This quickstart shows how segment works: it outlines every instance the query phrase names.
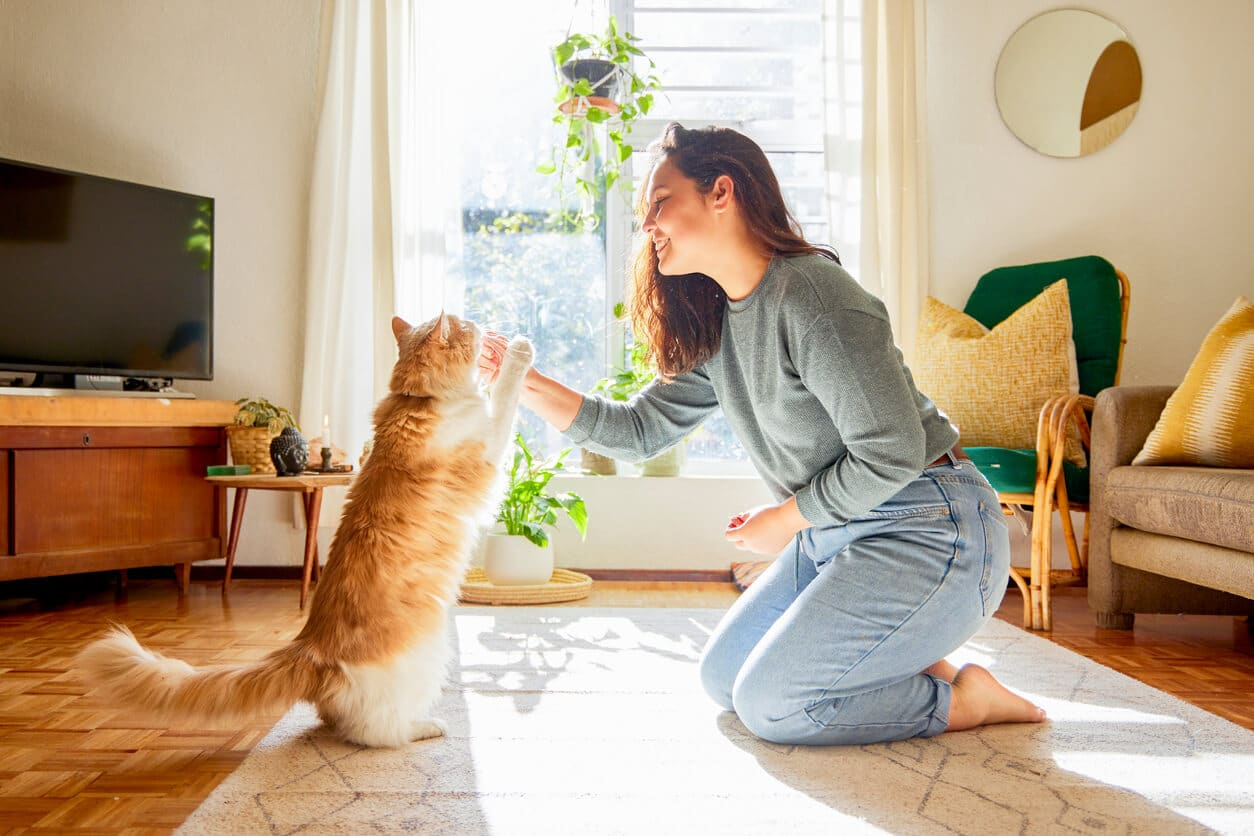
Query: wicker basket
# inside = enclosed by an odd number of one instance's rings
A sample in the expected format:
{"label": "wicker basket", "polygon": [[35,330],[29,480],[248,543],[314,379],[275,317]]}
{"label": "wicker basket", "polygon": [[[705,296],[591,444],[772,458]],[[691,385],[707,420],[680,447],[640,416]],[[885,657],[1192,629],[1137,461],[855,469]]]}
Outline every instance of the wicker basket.
{"label": "wicker basket", "polygon": [[232,461],[238,465],[250,465],[253,473],[275,473],[276,471],[270,457],[270,442],[274,435],[267,427],[246,427],[232,424],[226,428]]}
{"label": "wicker basket", "polygon": [[460,601],[467,604],[520,605],[555,603],[577,600],[589,596],[593,580],[585,574],[561,568],[555,569],[548,583],[533,585],[497,586],[488,581],[482,568],[472,568],[468,572],[461,586]]}

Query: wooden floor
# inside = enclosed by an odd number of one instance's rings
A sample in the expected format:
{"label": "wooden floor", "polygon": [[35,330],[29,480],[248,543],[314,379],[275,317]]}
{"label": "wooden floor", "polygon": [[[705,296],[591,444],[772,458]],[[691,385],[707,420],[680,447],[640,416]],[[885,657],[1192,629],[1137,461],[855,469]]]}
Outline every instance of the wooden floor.
{"label": "wooden floor", "polygon": [[[73,654],[112,620],[127,624],[146,645],[199,665],[244,662],[258,658],[296,634],[303,619],[297,608],[298,584],[288,581],[236,581],[227,600],[216,583],[193,583],[189,596],[179,601],[171,580],[132,581],[122,597],[98,580],[77,590],[54,587],[62,599],[4,598],[0,589],[0,833],[73,831],[77,833],[126,834],[170,833],[244,758],[279,717],[235,730],[172,729],[127,713],[97,699],[67,669]],[[1081,590],[1056,591],[1053,641],[1254,731],[1254,659],[1245,621],[1222,617],[1140,616],[1134,632],[1096,630]],[[738,595],[730,584],[621,582],[599,581],[590,598],[571,606],[726,607]],[[998,616],[1017,625],[1022,602],[1012,589]]]}

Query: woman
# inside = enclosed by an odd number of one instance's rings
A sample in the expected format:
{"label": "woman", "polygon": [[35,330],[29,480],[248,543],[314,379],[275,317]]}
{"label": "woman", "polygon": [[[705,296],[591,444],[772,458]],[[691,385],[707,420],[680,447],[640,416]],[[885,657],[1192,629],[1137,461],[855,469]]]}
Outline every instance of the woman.
{"label": "woman", "polygon": [[[944,659],[991,618],[1007,588],[1010,546],[996,494],[957,446],[958,432],[916,388],[893,341],[885,307],[841,269],[836,255],[803,240],[761,148],[731,129],[689,130],[672,123],[650,148],[653,163],[638,208],[647,242],[635,259],[631,314],[637,332],[644,335],[663,376],[626,405],[583,395],[532,369],[520,400],[578,444],[622,457],[645,458],[682,439],[718,406],[779,502],[732,516],[724,536],[739,549],[780,557],[727,612],[704,650],[700,674],[709,695],[763,739],[786,744],[854,744],[928,736],[990,723],[1042,721],[1043,711],[1003,687],[984,669],[970,664],[959,670]],[[486,379],[494,379],[504,340],[489,338],[480,363]]]}

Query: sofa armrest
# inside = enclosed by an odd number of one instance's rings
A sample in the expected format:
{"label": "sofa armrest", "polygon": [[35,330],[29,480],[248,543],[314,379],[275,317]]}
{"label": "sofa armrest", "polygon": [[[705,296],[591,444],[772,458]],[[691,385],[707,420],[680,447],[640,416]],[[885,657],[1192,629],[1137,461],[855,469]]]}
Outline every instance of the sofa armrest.
{"label": "sofa armrest", "polygon": [[1169,386],[1119,386],[1105,389],[1096,396],[1092,420],[1092,443],[1090,453],[1090,497],[1088,571],[1088,599],[1100,627],[1131,627],[1132,620],[1127,579],[1129,571],[1113,565],[1110,552],[1111,533],[1117,524],[1109,515],[1105,496],[1107,476],[1114,467],[1130,464],[1153,429],[1174,388]]}
{"label": "sofa armrest", "polygon": [[1092,477],[1097,478],[1100,470],[1102,477],[1114,467],[1130,464],[1153,429],[1175,387],[1169,386],[1115,386],[1098,393],[1093,414]]}

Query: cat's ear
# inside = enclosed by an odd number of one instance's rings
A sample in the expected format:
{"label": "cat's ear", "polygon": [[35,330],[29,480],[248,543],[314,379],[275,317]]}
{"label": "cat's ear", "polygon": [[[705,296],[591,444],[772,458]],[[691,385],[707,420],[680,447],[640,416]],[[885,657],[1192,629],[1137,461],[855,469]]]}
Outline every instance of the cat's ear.
{"label": "cat's ear", "polygon": [[448,317],[446,313],[442,311],[439,318],[438,329],[440,344],[447,344],[449,340],[450,325]]}
{"label": "cat's ear", "polygon": [[394,336],[399,344],[404,335],[408,333],[412,328],[408,322],[398,316],[394,316],[391,323]]}

